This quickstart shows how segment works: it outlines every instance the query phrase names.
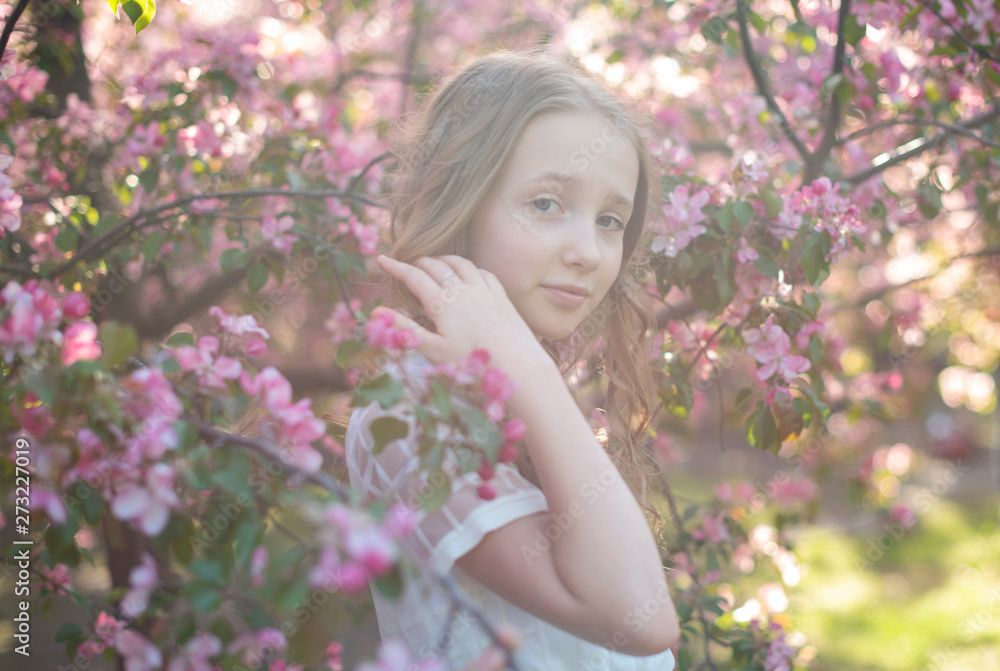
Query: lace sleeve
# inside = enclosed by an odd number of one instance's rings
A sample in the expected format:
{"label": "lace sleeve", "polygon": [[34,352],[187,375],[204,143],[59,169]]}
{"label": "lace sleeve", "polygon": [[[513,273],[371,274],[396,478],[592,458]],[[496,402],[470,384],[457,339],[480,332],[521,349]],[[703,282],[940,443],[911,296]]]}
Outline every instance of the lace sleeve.
{"label": "lace sleeve", "polygon": [[[475,489],[484,481],[475,471],[457,477],[453,461],[447,457],[442,462],[442,469],[452,476],[452,495],[443,507],[431,513],[421,510],[421,502],[430,490],[426,474],[418,474],[417,423],[412,414],[399,409],[403,404],[387,410],[374,401],[367,406],[356,408],[352,414],[345,438],[345,449],[351,486],[363,492],[366,501],[382,498],[400,501],[418,512],[418,523],[415,533],[418,549],[433,568],[447,574],[456,560],[474,548],[486,534],[522,517],[549,510],[543,491],[521,475],[514,465],[505,463],[497,464],[492,483],[498,494],[493,500],[481,500]],[[371,422],[381,416],[394,416],[406,422],[410,429],[405,438],[389,442],[376,456],[371,452],[374,441],[370,431]]]}

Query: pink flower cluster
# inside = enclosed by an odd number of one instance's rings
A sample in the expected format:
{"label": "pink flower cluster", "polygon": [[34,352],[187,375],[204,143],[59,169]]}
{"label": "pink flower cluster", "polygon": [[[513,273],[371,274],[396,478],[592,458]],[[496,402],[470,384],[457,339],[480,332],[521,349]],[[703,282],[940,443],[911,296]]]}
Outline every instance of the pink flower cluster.
{"label": "pink flower cluster", "polygon": [[177,349],[175,357],[182,370],[196,372],[199,386],[212,388],[227,389],[225,381],[238,378],[242,371],[241,362],[232,358],[218,355],[220,340],[214,336],[201,336],[198,341],[198,347],[184,346]]}
{"label": "pink flower cluster", "polygon": [[310,444],[326,435],[326,426],[323,421],[315,417],[312,411],[310,398],[303,398],[296,402],[292,403],[292,387],[286,378],[273,366],[268,366],[255,376],[251,376],[246,370],[239,374],[240,385],[247,394],[259,397],[270,415],[281,422],[277,439],[290,442],[291,446],[283,456],[296,466],[307,472],[316,472],[322,463],[322,456]]}
{"label": "pink flower cluster", "polygon": [[259,326],[254,315],[245,315],[237,316],[229,315],[218,306],[212,306],[209,310],[209,315],[218,319],[221,330],[238,338],[250,337],[244,346],[244,350],[248,355],[257,356],[263,354],[266,349],[266,344],[262,341],[270,338],[269,332]]}
{"label": "pink flower cluster", "polygon": [[7,231],[13,232],[19,230],[21,225],[20,213],[23,202],[21,196],[11,189],[13,181],[5,172],[12,164],[13,158],[6,154],[0,154],[0,239],[4,238]]}
{"label": "pink flower cluster", "polygon": [[660,226],[661,232],[652,240],[651,249],[655,252],[661,252],[672,258],[689,245],[693,239],[706,232],[706,228],[700,223],[706,218],[701,209],[709,203],[710,195],[709,190],[703,190],[692,196],[685,184],[675,188],[668,198],[670,202],[664,206],[665,222]]}
{"label": "pink flower cluster", "polygon": [[802,373],[810,369],[811,363],[806,357],[789,354],[790,338],[779,325],[773,323],[773,315],[770,315],[764,324],[759,328],[745,329],[742,334],[748,353],[762,365],[755,375],[762,383],[776,373],[788,382],[792,382]]}
{"label": "pink flower cluster", "polygon": [[785,634],[782,632],[769,644],[764,662],[764,667],[765,671],[791,671],[791,662],[797,651],[785,642]]}
{"label": "pink flower cluster", "polygon": [[5,363],[10,365],[18,354],[25,357],[34,356],[41,341],[52,335],[63,316],[62,310],[55,298],[48,293],[37,280],[31,279],[23,287],[16,281],[8,282],[0,292],[0,345],[4,350],[3,358]]}
{"label": "pink flower cluster", "polygon": [[352,337],[357,326],[357,322],[354,318],[353,314],[361,309],[362,303],[360,298],[354,297],[346,304],[342,301],[338,302],[330,316],[324,324],[325,329],[331,334],[333,343],[338,344]]}
{"label": "pink flower cluster", "polygon": [[820,230],[825,229],[829,234],[833,244],[827,260],[832,261],[836,259],[850,248],[852,244],[851,236],[856,235],[863,238],[868,229],[862,220],[859,208],[852,200],[840,194],[840,184],[833,184],[829,178],[821,177],[804,186],[793,194],[790,202],[778,216],[774,223],[773,232],[778,239],[790,239],[796,235],[805,218],[816,221],[816,228]]}
{"label": "pink flower cluster", "polygon": [[376,309],[369,320],[365,325],[365,332],[369,346],[397,351],[415,348],[421,341],[411,329],[402,329],[395,327],[395,316],[392,312]]}
{"label": "pink flower cluster", "polygon": [[324,526],[323,545],[318,563],[312,569],[309,576],[310,584],[315,587],[333,586],[351,594],[361,591],[368,585],[368,580],[387,574],[399,560],[398,542],[410,535],[418,522],[418,513],[402,503],[395,502],[389,509],[384,520],[380,523],[341,503],[335,503],[325,510],[325,521],[332,523]]}
{"label": "pink flower cluster", "polygon": [[287,640],[285,636],[280,630],[272,628],[264,628],[254,632],[246,632],[235,639],[226,647],[226,653],[231,655],[242,651],[241,659],[244,665],[254,668],[260,668],[263,661],[280,651],[287,649]]}

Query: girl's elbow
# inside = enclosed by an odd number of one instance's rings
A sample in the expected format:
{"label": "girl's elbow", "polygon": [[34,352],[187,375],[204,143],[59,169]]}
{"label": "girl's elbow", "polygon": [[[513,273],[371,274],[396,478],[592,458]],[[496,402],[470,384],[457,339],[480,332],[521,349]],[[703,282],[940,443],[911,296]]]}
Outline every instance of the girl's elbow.
{"label": "girl's elbow", "polygon": [[638,656],[650,656],[660,654],[676,645],[680,638],[680,629],[677,616],[672,604],[668,604],[663,613],[644,622],[637,638],[637,650],[634,654]]}

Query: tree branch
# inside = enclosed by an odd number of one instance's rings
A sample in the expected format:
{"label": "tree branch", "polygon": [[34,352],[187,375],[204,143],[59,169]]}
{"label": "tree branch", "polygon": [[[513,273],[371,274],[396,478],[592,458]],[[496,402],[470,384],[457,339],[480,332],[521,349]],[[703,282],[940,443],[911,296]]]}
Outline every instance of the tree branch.
{"label": "tree branch", "polygon": [[49,279],[59,276],[75,264],[106,251],[100,247],[110,240],[112,247],[118,238],[125,236],[152,223],[152,221],[138,222],[199,200],[271,196],[299,197],[320,199],[331,198],[344,198],[356,200],[377,208],[385,208],[382,204],[375,202],[363,195],[348,191],[334,190],[293,190],[274,188],[261,189],[248,189],[226,192],[191,194],[152,208],[138,212],[89,242],[71,258],[61,264],[48,275]]}
{"label": "tree branch", "polygon": [[921,125],[937,127],[972,139],[988,147],[1000,150],[1000,144],[976,134],[964,127],[935,120],[913,117],[911,118],[902,118],[872,125],[858,130],[843,138],[836,141],[837,145],[844,144],[860,136],[872,133],[878,130],[899,125]]}
{"label": "tree branch", "polygon": [[746,0],[736,0],[736,10],[744,56],[759,92],[765,99],[769,108],[777,117],[781,128],[784,134],[794,146],[807,165],[813,156],[803,142],[799,139],[787,118],[775,100],[764,77],[766,77],[753,49],[749,32],[746,4]]}
{"label": "tree branch", "polygon": [[[837,132],[841,121],[841,105],[834,86],[830,93],[829,113],[824,126],[824,133],[819,147],[807,162],[803,180],[803,184],[810,184],[821,175],[823,165],[835,144]],[[844,68],[846,48],[845,32],[847,21],[850,16],[850,0],[841,0],[838,17],[837,43],[835,49],[833,63],[831,69],[831,77],[841,76]]]}
{"label": "tree branch", "polygon": [[[1000,59],[993,56],[982,47],[973,43],[942,15],[939,10],[932,5],[928,0],[918,0],[924,7],[932,11],[938,19],[942,21],[957,37],[975,52],[979,56],[994,62],[1000,63]],[[970,8],[968,11],[977,11]]]}
{"label": "tree branch", "polygon": [[959,132],[957,129],[971,130],[986,124],[1000,116],[1000,105],[987,112],[936,135],[919,146],[912,149],[896,155],[889,159],[855,174],[841,179],[839,181],[855,185],[863,182],[891,167],[908,160],[942,144],[945,140],[953,134]]}

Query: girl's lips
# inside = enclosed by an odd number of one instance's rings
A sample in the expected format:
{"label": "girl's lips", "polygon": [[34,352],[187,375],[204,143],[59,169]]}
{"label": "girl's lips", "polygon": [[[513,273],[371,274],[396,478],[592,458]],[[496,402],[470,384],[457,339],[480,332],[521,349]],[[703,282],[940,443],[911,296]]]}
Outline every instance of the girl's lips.
{"label": "girl's lips", "polygon": [[586,300],[586,296],[581,295],[550,287],[544,286],[543,289],[556,301],[564,305],[575,307],[579,307]]}

